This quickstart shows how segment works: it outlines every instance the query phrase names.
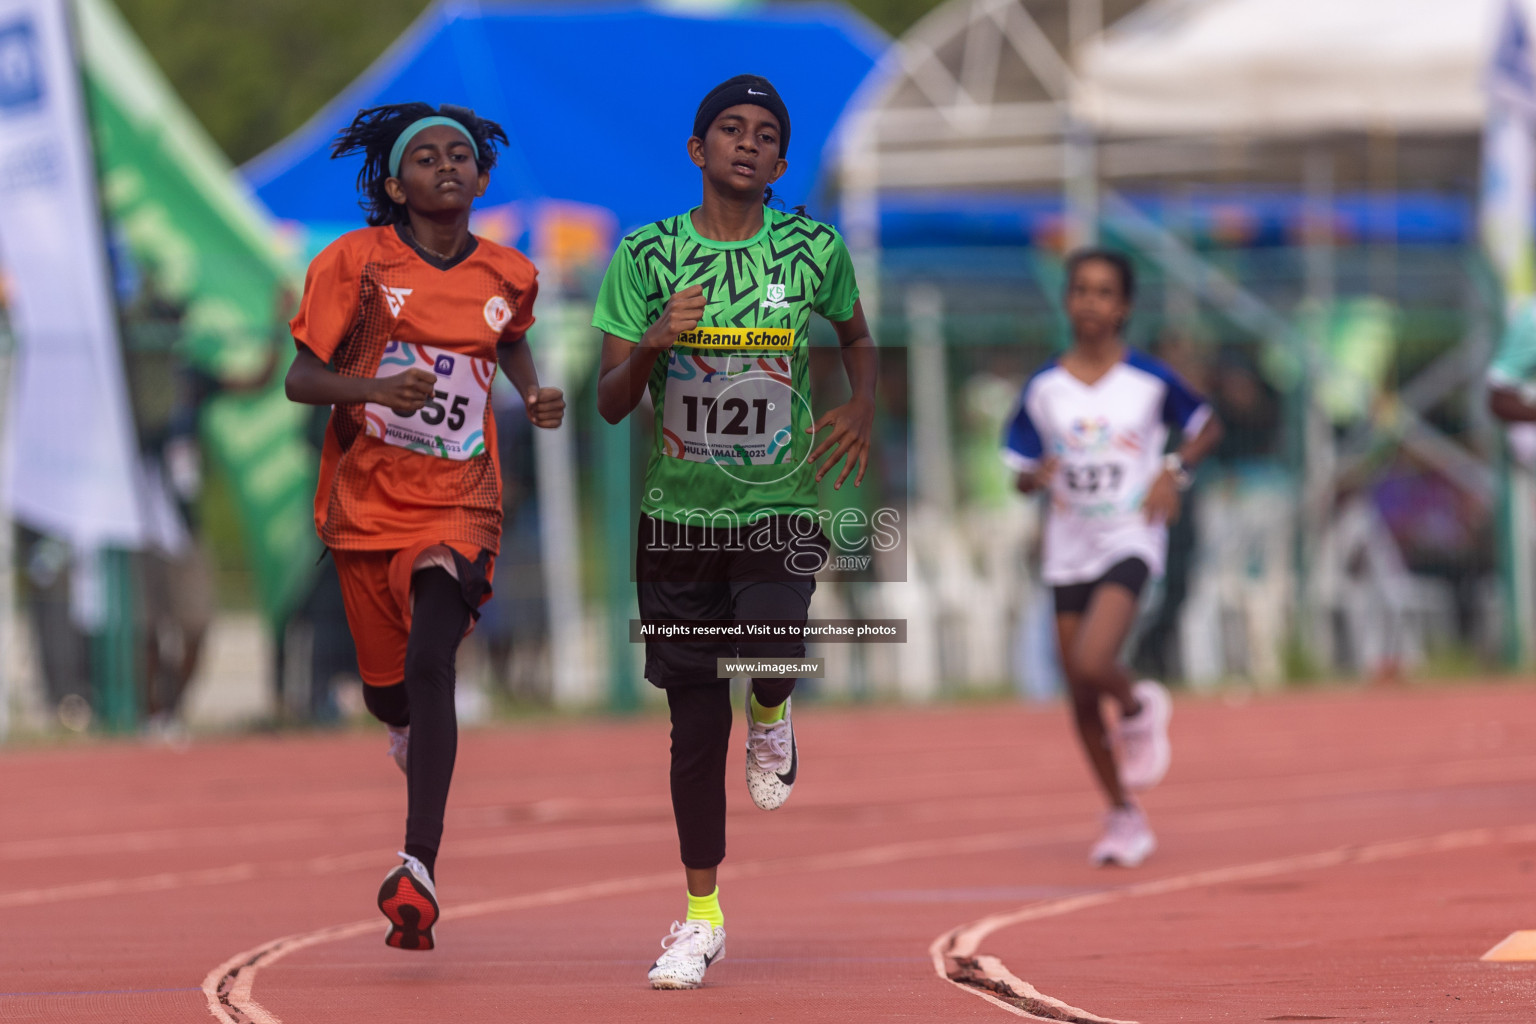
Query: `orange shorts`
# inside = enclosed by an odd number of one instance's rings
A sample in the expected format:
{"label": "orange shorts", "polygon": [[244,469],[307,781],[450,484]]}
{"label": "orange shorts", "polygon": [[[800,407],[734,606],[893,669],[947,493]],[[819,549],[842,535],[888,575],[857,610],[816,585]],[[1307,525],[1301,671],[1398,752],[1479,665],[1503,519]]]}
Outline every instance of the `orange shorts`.
{"label": "orange shorts", "polygon": [[[473,610],[490,597],[495,564],[494,556],[473,544],[425,541],[403,549],[388,551],[331,550],[338,572],[349,627],[356,649],[360,676],[366,685],[387,686],[402,682],[413,606],[410,589],[412,572],[435,565],[449,570],[459,581],[467,602]],[[450,548],[463,558],[455,558],[443,548]]]}

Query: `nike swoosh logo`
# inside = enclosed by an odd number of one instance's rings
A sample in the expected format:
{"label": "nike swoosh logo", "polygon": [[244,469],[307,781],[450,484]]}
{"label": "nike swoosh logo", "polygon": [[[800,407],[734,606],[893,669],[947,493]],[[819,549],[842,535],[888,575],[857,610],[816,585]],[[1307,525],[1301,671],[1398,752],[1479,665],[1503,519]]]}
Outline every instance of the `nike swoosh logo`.
{"label": "nike swoosh logo", "polygon": [[747,91],[748,95],[761,96],[767,96],[768,94],[752,90],[749,88]]}
{"label": "nike swoosh logo", "polygon": [[792,745],[791,760],[790,764],[787,770],[776,775],[783,784],[790,785],[794,783],[797,772],[797,746]]}

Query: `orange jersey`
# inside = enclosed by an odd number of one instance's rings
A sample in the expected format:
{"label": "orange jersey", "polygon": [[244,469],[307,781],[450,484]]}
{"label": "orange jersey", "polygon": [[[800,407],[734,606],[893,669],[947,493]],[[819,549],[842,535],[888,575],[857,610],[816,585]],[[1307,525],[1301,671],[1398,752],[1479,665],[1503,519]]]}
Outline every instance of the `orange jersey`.
{"label": "orange jersey", "polygon": [[468,252],[447,263],[414,245],[394,225],[355,230],[336,240],[316,257],[308,269],[300,310],[290,324],[294,340],[345,377],[385,377],[415,366],[439,375],[433,403],[407,418],[374,404],[334,405],[326,431],[314,511],[317,533],[328,547],[344,550],[395,550],[420,542],[460,541],[498,552],[502,520],[501,488],[494,422],[488,398],[500,344],[516,342],[532,323],[537,284],[533,262],[515,250],[473,237]]}

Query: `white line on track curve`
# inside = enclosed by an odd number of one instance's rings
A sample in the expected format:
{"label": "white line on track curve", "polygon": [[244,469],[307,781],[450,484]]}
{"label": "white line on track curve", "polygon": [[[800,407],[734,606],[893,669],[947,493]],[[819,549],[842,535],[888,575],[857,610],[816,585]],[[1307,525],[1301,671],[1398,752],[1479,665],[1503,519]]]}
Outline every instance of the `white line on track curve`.
{"label": "white line on track curve", "polygon": [[[1014,925],[1135,899],[1350,864],[1367,864],[1421,855],[1507,843],[1536,842],[1536,824],[1517,826],[1458,830],[1437,835],[1343,847],[1325,851],[1188,873],[1117,888],[1028,904],[1011,911],[991,915],[946,931],[928,947],[934,970],[941,979],[1025,1019],[1045,1022],[1078,1021],[1087,1024],[1137,1024],[1100,1017],[1047,996],[1013,973],[995,957],[978,954],[982,943],[992,934]],[[994,985],[1055,1016],[1039,1016],[1004,1000],[976,983]],[[970,961],[973,966],[963,969],[953,961]],[[957,980],[957,973],[972,981]]]}
{"label": "white line on track curve", "polygon": [[[1061,838],[1076,838],[1081,830],[1075,826],[1053,830],[1014,831],[877,845],[833,853],[723,865],[720,871],[722,882],[774,874],[854,869],[909,860],[992,852],[1042,840],[1044,832],[1059,832]],[[377,917],[276,939],[232,956],[209,972],[201,984],[211,1015],[224,1024],[283,1024],[256,1001],[252,992],[259,971],[302,949],[384,930],[386,922]],[[594,883],[475,902],[444,909],[443,921],[675,887],[679,871],[671,869],[660,873],[611,879]]]}

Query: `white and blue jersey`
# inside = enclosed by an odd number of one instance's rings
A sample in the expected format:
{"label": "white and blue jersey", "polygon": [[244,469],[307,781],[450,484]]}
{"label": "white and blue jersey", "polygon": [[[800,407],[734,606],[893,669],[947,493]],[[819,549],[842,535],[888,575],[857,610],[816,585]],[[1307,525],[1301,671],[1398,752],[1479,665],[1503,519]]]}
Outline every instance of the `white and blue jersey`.
{"label": "white and blue jersey", "polygon": [[1052,587],[1094,581],[1118,561],[1134,557],[1144,560],[1153,576],[1162,576],[1166,558],[1167,524],[1147,521],[1141,506],[1148,490],[1161,472],[1169,431],[1179,428],[1187,437],[1199,432],[1212,413],[1209,405],[1163,363],[1137,351],[1129,354],[1092,385],[1081,382],[1052,359],[1026,383],[1004,437],[1003,458],[1016,471],[1030,470],[1047,457],[1059,460],[1049,485],[1050,507],[1043,538],[1043,580]]}

